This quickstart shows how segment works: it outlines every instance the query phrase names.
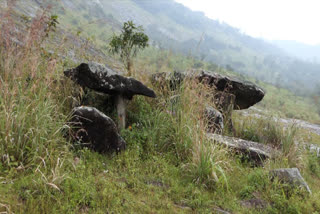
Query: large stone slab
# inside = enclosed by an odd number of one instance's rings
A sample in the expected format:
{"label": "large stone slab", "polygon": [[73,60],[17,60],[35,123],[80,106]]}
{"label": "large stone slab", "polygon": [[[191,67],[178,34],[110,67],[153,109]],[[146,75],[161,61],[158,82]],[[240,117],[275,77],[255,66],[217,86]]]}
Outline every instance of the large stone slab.
{"label": "large stone slab", "polygon": [[258,163],[267,159],[272,159],[276,158],[279,154],[279,152],[271,147],[260,143],[249,141],[248,141],[241,139],[224,136],[215,134],[211,134],[209,132],[206,136],[214,142],[221,145],[225,146],[231,149],[237,153],[242,154],[247,156],[253,161],[258,162]]}
{"label": "large stone slab", "polygon": [[216,88],[219,91],[224,91],[231,94],[235,95],[235,109],[246,109],[254,105],[262,100],[265,94],[264,90],[251,82],[241,81],[235,78],[220,75],[220,74],[208,72],[206,71],[202,71],[197,74],[198,79],[202,82],[206,83],[211,86]]}
{"label": "large stone slab", "polygon": [[96,91],[112,95],[121,95],[127,99],[131,100],[134,95],[143,95],[149,97],[155,98],[156,96],[153,90],[150,89],[139,81],[133,78],[129,78],[118,74],[111,69],[101,64],[93,62],[83,63],[77,67],[69,70],[64,71],[64,74],[78,84]]}
{"label": "large stone slab", "polygon": [[265,94],[264,90],[251,82],[243,81],[239,80],[233,77],[229,77],[218,74],[213,72],[203,71],[194,71],[190,72],[159,73],[152,75],[152,81],[155,85],[157,83],[161,84],[168,83],[172,89],[176,88],[185,78],[197,80],[214,88],[218,91],[222,91],[231,94],[235,95],[235,102],[234,109],[238,110],[242,109],[246,109],[254,105],[262,100]]}
{"label": "large stone slab", "polygon": [[113,120],[95,108],[91,107],[78,107],[73,109],[71,121],[72,130],[71,135],[74,141],[80,142],[81,145],[92,149],[101,153],[113,151],[117,151],[118,152],[125,149],[126,143],[119,134],[116,125]]}
{"label": "large stone slab", "polygon": [[303,177],[301,175],[299,169],[295,168],[284,168],[282,169],[278,169],[270,171],[270,174],[272,178],[274,178],[276,177],[282,182],[288,183],[297,187],[301,187],[305,189],[308,193],[312,194],[311,190],[308,185],[305,181]]}

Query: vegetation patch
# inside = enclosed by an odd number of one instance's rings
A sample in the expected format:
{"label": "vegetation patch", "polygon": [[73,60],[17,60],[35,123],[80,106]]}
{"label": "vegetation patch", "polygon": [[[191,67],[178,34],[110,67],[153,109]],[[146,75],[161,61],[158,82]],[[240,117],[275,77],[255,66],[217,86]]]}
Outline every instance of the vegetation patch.
{"label": "vegetation patch", "polygon": [[[136,96],[128,106],[128,128],[121,131],[121,135],[127,143],[126,151],[116,154],[101,154],[75,146],[64,137],[71,125],[67,123],[72,108],[82,104],[95,106],[112,118],[116,117],[110,97],[93,93],[89,90],[84,90],[63,77],[63,70],[75,64],[59,55],[61,46],[57,45],[53,53],[49,53],[50,42],[59,19],[46,11],[31,19],[22,31],[16,31],[11,12],[1,14],[0,37],[0,212],[15,213],[211,213],[219,208],[234,213],[317,213],[320,209],[320,158],[296,145],[294,140],[308,137],[306,133],[301,134],[295,127],[285,127],[271,119],[251,118],[234,114],[234,130],[229,131],[228,135],[271,145],[283,153],[278,159],[265,161],[263,167],[255,167],[242,161],[227,150],[209,141],[206,134],[207,125],[202,113],[214,94],[213,90],[192,81],[186,81],[174,93],[164,86],[155,89],[158,96],[155,100]],[[211,64],[150,47],[136,60],[137,78],[148,85],[150,82],[146,73],[167,70],[215,67],[219,73],[228,72]],[[298,188],[294,188],[276,179],[271,180],[269,172],[273,169],[298,167],[313,193],[310,195]],[[259,201],[264,206],[243,206],[251,201]],[[279,111],[279,106],[275,105],[274,110]],[[118,61],[111,66],[119,66]]]}

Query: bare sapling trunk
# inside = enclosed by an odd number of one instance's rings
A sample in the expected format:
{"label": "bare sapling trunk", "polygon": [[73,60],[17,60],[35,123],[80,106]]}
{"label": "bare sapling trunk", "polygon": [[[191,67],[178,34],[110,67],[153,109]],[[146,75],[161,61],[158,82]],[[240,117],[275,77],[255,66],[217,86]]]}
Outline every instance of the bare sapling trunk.
{"label": "bare sapling trunk", "polygon": [[116,98],[116,102],[118,118],[118,126],[119,130],[121,130],[125,128],[126,126],[126,100],[123,96],[119,95]]}
{"label": "bare sapling trunk", "polygon": [[132,69],[132,64],[131,60],[128,60],[127,63],[128,76],[132,76],[133,72],[132,71],[133,67]]}

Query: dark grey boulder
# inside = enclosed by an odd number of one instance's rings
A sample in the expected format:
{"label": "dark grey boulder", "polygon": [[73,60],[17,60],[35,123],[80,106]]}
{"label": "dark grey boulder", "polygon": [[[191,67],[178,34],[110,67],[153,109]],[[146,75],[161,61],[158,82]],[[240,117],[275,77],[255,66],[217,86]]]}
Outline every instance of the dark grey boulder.
{"label": "dark grey boulder", "polygon": [[208,124],[208,132],[213,133],[221,134],[224,128],[224,121],[223,116],[219,111],[212,107],[206,107],[205,114],[205,119],[207,120]]}
{"label": "dark grey boulder", "polygon": [[246,109],[254,105],[262,100],[265,94],[265,92],[259,87],[252,83],[238,80],[238,79],[220,75],[220,74],[208,72],[206,71],[202,71],[198,73],[198,77],[199,81],[207,84],[211,86],[216,88],[216,90],[220,91],[224,91],[231,94],[235,95],[235,104],[234,109]]}
{"label": "dark grey boulder", "polygon": [[197,80],[214,88],[218,91],[221,91],[235,95],[235,100],[234,109],[239,110],[248,108],[254,105],[262,100],[265,94],[264,90],[251,82],[241,81],[232,77],[223,76],[219,74],[213,72],[203,71],[194,71],[189,73],[185,72],[175,72],[172,74],[163,72],[152,75],[152,81],[155,85],[155,83],[164,84],[164,82],[169,82],[170,86],[176,86],[172,88],[174,88],[179,84],[186,78],[193,79]]}
{"label": "dark grey boulder", "polygon": [[225,146],[229,148],[237,153],[247,156],[249,160],[259,165],[265,160],[268,159],[272,159],[276,158],[279,154],[279,152],[271,147],[260,143],[249,141],[248,141],[241,139],[214,134],[207,133],[207,137],[215,143]]}
{"label": "dark grey boulder", "polygon": [[311,190],[308,185],[305,181],[303,177],[301,175],[299,169],[295,168],[285,168],[281,169],[278,169],[270,171],[271,178],[273,179],[276,177],[282,182],[291,184],[292,185],[297,187],[304,188],[308,193],[312,194]]}
{"label": "dark grey boulder", "polygon": [[119,152],[125,149],[126,143],[119,134],[116,125],[113,120],[95,108],[91,107],[78,107],[73,109],[71,121],[72,130],[71,135],[74,141],[80,142],[82,146],[90,148],[98,152],[103,153],[115,151]]}
{"label": "dark grey boulder", "polygon": [[129,78],[118,74],[111,69],[101,64],[93,62],[88,63],[81,63],[78,67],[68,70],[64,71],[65,76],[69,77],[78,84],[96,91],[112,95],[121,95],[127,99],[131,100],[134,95],[141,95],[154,98],[157,97],[153,90],[150,89],[139,81],[133,78]]}

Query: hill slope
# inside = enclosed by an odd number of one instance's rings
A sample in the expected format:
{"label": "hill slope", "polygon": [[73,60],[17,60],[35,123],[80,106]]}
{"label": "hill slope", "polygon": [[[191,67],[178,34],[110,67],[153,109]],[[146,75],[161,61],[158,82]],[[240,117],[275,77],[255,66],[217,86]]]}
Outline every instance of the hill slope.
{"label": "hill slope", "polygon": [[310,90],[318,83],[320,66],[319,64],[310,63],[299,60],[289,56],[281,49],[265,41],[242,34],[239,30],[228,25],[208,18],[202,12],[195,12],[172,0],[153,1],[135,0],[124,0],[120,1],[110,0],[92,0],[88,1],[80,0],[75,1],[67,0],[63,0],[62,3],[63,10],[59,10],[61,15],[68,18],[67,23],[72,26],[87,32],[92,36],[99,40],[106,42],[109,38],[112,31],[117,32],[124,21],[133,20],[137,23],[144,26],[146,31],[153,41],[153,45],[160,48],[169,48],[174,51],[183,52],[187,55],[191,55],[200,59],[215,63],[242,74],[251,76],[263,81],[279,85],[279,86],[293,89],[297,92],[302,92],[306,90]]}
{"label": "hill slope", "polygon": [[[89,36],[105,47],[112,32],[118,32],[123,22],[129,20],[134,20],[138,25],[143,25],[152,40],[152,44],[156,47],[170,49],[178,52],[182,52],[186,55],[211,62],[235,71],[241,74],[250,76],[269,83],[288,88],[296,92],[305,93],[313,89],[319,82],[320,72],[320,64],[307,62],[292,57],[283,50],[272,44],[259,39],[255,39],[240,32],[239,30],[228,25],[208,18],[202,12],[195,12],[172,0],[151,1],[139,0],[63,0],[55,5],[56,13],[63,17],[62,22],[70,28],[72,28]],[[18,4],[24,7],[43,4],[43,0],[29,0],[25,1],[18,1]]]}
{"label": "hill slope", "polygon": [[[94,106],[116,121],[114,105],[109,102],[110,98],[78,86],[64,76],[63,71],[75,66],[73,59],[68,57],[72,51],[79,54],[81,61],[94,60],[109,64],[109,57],[102,52],[95,52],[95,42],[103,48],[110,28],[116,30],[119,23],[115,17],[100,14],[104,18],[87,21],[94,15],[98,15],[98,10],[90,10],[94,6],[99,5],[99,1],[75,1],[63,10],[57,4],[61,25],[48,31],[48,25],[52,19],[50,12],[37,11],[38,1],[17,1],[18,12],[14,9],[2,10],[3,1],[0,2],[0,161],[0,213],[217,213],[221,212],[240,213],[317,213],[320,209],[320,160],[315,151],[318,147],[314,145],[307,152],[308,146],[304,142],[319,144],[319,135],[313,136],[293,126],[286,126],[270,118],[233,114],[234,128],[233,133],[223,130],[226,135],[254,141],[277,148],[281,155],[274,160],[264,161],[264,167],[257,166],[249,160],[247,155],[241,155],[214,143],[207,133],[208,121],[204,120],[203,111],[208,105],[212,106],[213,91],[201,84],[186,83],[176,92],[152,85],[158,97],[152,100],[139,95],[127,104],[128,128],[119,133],[127,143],[126,151],[116,154],[101,154],[84,148],[78,143],[73,143],[65,136],[70,134],[75,124],[69,123],[70,113],[74,107],[81,105]],[[137,73],[136,78],[147,84],[150,80],[150,71],[181,69],[189,69],[200,62],[191,57],[185,57],[151,47],[143,52],[135,62]],[[297,167],[312,191],[312,195],[300,188],[294,188],[275,179],[270,179],[270,170]],[[297,99],[285,90],[273,88],[275,95],[283,95],[296,107],[305,100]],[[282,97],[274,103],[266,97],[266,103],[273,107],[279,105],[287,109],[287,105]],[[67,28],[67,25],[74,27],[72,22],[80,24],[82,28]],[[210,64],[202,62],[204,68],[208,68]],[[135,3],[131,5],[135,10],[139,10]],[[76,134],[88,133],[80,129]],[[218,67],[217,71],[221,73],[226,71]],[[301,113],[311,112],[307,105],[306,110]],[[271,86],[263,84],[263,88]],[[100,126],[99,131],[105,131]],[[302,142],[299,146],[296,142]]]}

